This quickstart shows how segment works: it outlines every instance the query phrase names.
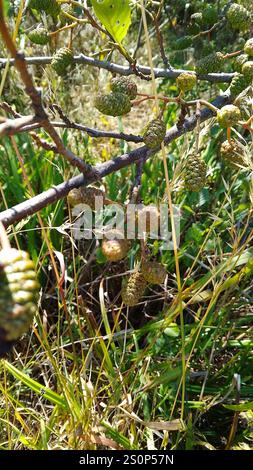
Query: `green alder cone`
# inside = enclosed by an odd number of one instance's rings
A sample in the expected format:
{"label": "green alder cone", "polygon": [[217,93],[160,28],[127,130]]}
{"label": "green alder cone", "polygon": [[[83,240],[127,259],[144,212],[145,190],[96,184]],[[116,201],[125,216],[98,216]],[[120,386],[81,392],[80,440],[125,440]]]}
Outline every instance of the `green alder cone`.
{"label": "green alder cone", "polygon": [[32,9],[36,9],[37,11],[44,12],[51,15],[53,17],[57,17],[59,14],[61,10],[60,4],[58,4],[56,0],[30,0],[28,4],[28,7]]}
{"label": "green alder cone", "polygon": [[206,175],[207,167],[205,162],[197,155],[190,155],[187,160],[184,171],[184,180],[186,189],[196,192],[200,191],[204,187],[206,183]]}
{"label": "green alder cone", "polygon": [[229,90],[232,98],[234,98],[244,91],[249,85],[250,83],[250,81],[246,79],[246,77],[242,74],[236,74],[233,78],[230,85]]}
{"label": "green alder cone", "polygon": [[250,84],[253,78],[253,61],[248,61],[244,63],[242,67],[242,74],[243,74],[245,78],[249,83]]}
{"label": "green alder cone", "polygon": [[51,0],[29,0],[28,6],[30,9],[34,9],[40,11],[46,11],[46,13],[49,7],[50,9],[50,6]]}
{"label": "green alder cone", "polygon": [[231,27],[236,30],[242,31],[247,30],[251,23],[251,19],[250,14],[247,9],[243,7],[243,6],[236,3],[233,3],[229,8],[226,13],[227,19]]}
{"label": "green alder cone", "polygon": [[237,56],[234,61],[233,64],[233,69],[237,72],[241,73],[242,69],[242,67],[244,64],[244,63],[248,61],[248,55],[246,54],[242,54],[238,56]]}
{"label": "green alder cone", "polygon": [[131,307],[136,305],[144,294],[147,283],[143,276],[144,275],[140,272],[134,272],[128,279],[124,286],[123,286],[121,294],[122,298],[122,300],[127,306]]}
{"label": "green alder cone", "polygon": [[198,74],[205,74],[219,72],[223,64],[224,59],[223,54],[219,52],[209,54],[202,59],[197,62],[195,69]]}
{"label": "green alder cone", "polygon": [[110,87],[112,92],[115,93],[121,93],[125,94],[130,98],[128,99],[133,100],[136,98],[137,94],[137,86],[135,82],[129,78],[127,77],[122,76],[120,77],[116,77],[111,80]]}
{"label": "green alder cone", "polygon": [[211,26],[215,24],[218,20],[218,16],[217,9],[212,5],[207,5],[203,11],[202,16],[202,21],[203,25],[207,26]]}
{"label": "green alder cone", "polygon": [[74,58],[73,53],[69,48],[65,47],[60,49],[54,54],[51,64],[52,67],[59,76],[64,76],[67,72],[69,67],[74,64]]}
{"label": "green alder cone", "polygon": [[239,108],[237,106],[231,105],[227,105],[223,107],[217,112],[217,121],[222,128],[228,128],[233,126],[237,124],[241,117],[241,113]]}
{"label": "green alder cone", "polygon": [[39,290],[39,285],[36,279],[36,274],[34,268],[34,263],[30,260],[29,256],[26,252],[13,249],[5,249],[0,252],[0,327],[4,332],[5,340],[12,341],[17,339],[28,330],[32,322],[34,315],[37,310],[37,306]]}
{"label": "green alder cone", "polygon": [[113,116],[121,116],[126,114],[130,112],[131,108],[131,102],[127,94],[117,92],[117,93],[104,94],[100,94],[96,96],[94,103],[95,107],[103,114]]}
{"label": "green alder cone", "polygon": [[50,39],[50,37],[47,30],[46,29],[41,27],[42,28],[37,28],[28,33],[28,37],[30,40],[32,42],[39,45],[45,45],[49,43]]}
{"label": "green alder cone", "polygon": [[190,36],[187,36],[180,38],[175,41],[174,42],[172,45],[173,49],[176,50],[183,50],[188,48],[192,46],[192,37]]}
{"label": "green alder cone", "polygon": [[186,72],[183,72],[178,76],[176,80],[177,86],[178,87],[180,91],[184,92],[189,91],[193,89],[197,82],[197,78],[195,74]]}
{"label": "green alder cone", "polygon": [[144,278],[148,283],[155,284],[163,284],[165,280],[167,273],[167,272],[164,266],[160,263],[156,261],[143,261],[141,267],[141,272]]}
{"label": "green alder cone", "polygon": [[230,143],[228,140],[227,140],[223,142],[220,149],[220,153],[222,157],[229,165],[238,169],[238,165],[242,166],[244,162],[243,155],[243,151],[240,145],[236,143],[237,142],[231,139]]}
{"label": "green alder cone", "polygon": [[253,38],[249,38],[251,39],[247,40],[244,46],[244,50],[245,54],[247,54],[251,57],[253,57]]}
{"label": "green alder cone", "polygon": [[147,146],[148,147],[152,149],[159,147],[163,141],[166,135],[166,125],[162,120],[158,119],[155,119],[148,123],[143,132],[143,138],[144,142]]}

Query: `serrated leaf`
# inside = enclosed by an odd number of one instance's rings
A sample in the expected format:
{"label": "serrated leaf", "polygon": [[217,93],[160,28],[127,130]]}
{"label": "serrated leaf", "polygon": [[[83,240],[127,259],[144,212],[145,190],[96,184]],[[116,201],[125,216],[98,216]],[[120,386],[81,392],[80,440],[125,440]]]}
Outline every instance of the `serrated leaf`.
{"label": "serrated leaf", "polygon": [[131,11],[130,7],[129,0],[91,0],[92,5],[95,13],[97,17],[116,42],[120,44],[126,35],[129,27],[131,23]]}

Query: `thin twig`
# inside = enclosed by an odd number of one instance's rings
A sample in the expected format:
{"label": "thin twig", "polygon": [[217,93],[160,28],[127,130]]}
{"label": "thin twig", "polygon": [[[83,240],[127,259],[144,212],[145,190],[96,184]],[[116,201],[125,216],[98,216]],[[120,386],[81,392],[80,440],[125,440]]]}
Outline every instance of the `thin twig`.
{"label": "thin twig", "polygon": [[[0,219],[6,227],[24,218],[37,212],[43,208],[65,197],[71,189],[76,188],[90,184],[99,179],[104,177],[125,167],[152,156],[157,150],[152,151],[145,146],[142,146],[130,152],[98,165],[95,167],[96,175],[93,171],[89,176],[83,175],[79,175],[34,197],[0,213]],[[179,129],[175,124],[167,133],[164,142],[167,145],[174,140],[186,133],[192,131],[196,126],[197,122],[196,115],[189,118],[188,117]],[[212,104],[219,109],[230,101],[229,95],[225,95],[217,98]],[[209,108],[201,110],[200,121],[203,122],[215,115]]]}
{"label": "thin twig", "polygon": [[57,147],[58,153],[64,156],[72,165],[77,167],[80,171],[89,173],[92,171],[91,166],[86,164],[83,160],[74,154],[70,150],[66,149],[61,139],[52,125],[49,120],[46,112],[43,106],[41,94],[34,85],[32,77],[28,70],[26,61],[23,53],[17,51],[16,47],[6,25],[3,10],[3,0],[0,0],[0,32],[6,46],[14,61],[16,67],[20,74],[23,83],[25,87],[26,94],[30,97],[34,112],[36,121],[40,121],[42,127],[45,129],[52,139]]}

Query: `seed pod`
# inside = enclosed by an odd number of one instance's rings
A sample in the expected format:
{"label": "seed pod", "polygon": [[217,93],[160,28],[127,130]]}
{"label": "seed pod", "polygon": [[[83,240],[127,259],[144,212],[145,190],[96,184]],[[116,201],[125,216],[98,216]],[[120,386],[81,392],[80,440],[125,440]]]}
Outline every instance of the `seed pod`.
{"label": "seed pod", "polygon": [[65,47],[60,49],[54,54],[51,64],[52,67],[59,76],[64,76],[67,72],[69,67],[73,65],[74,62],[73,53],[69,48]]}
{"label": "seed pod", "polygon": [[243,150],[241,146],[235,141],[231,139],[230,143],[228,140],[227,140],[223,142],[221,146],[220,151],[222,157],[229,165],[238,169],[238,165],[241,166],[244,164],[243,154]]}
{"label": "seed pod", "polygon": [[217,115],[217,121],[221,127],[226,128],[232,127],[233,126],[237,124],[241,117],[240,109],[236,106],[232,105],[227,105],[218,110]]}
{"label": "seed pod", "polygon": [[110,83],[111,91],[114,93],[121,93],[125,94],[130,98],[128,99],[133,100],[136,98],[137,94],[137,86],[135,82],[129,78],[124,76],[120,76],[122,77],[116,77],[111,80],[111,85]]}
{"label": "seed pod", "polygon": [[229,90],[232,98],[234,98],[244,91],[249,85],[250,82],[249,82],[243,74],[236,74],[233,78],[230,85]]}
{"label": "seed pod", "polygon": [[166,135],[166,125],[162,120],[158,119],[154,119],[148,123],[143,132],[143,138],[144,142],[147,146],[148,147],[152,149],[159,147],[163,141]]}
{"label": "seed pod", "polygon": [[178,87],[180,91],[184,92],[189,91],[196,85],[197,81],[196,75],[192,73],[184,72],[178,76],[176,80],[177,86]]}
{"label": "seed pod", "polygon": [[165,280],[167,274],[166,270],[162,264],[156,261],[143,261],[141,265],[141,271],[144,278],[148,283],[155,284],[163,284]]}
{"label": "seed pod", "polygon": [[250,84],[253,78],[253,61],[248,61],[244,63],[242,67],[242,74],[243,74],[245,78],[249,83]]}
{"label": "seed pod", "polygon": [[29,259],[29,255],[25,252],[9,248],[11,249],[3,249],[0,253],[0,328],[5,341],[13,341],[17,339],[29,329],[32,320],[37,308],[39,285],[36,279],[36,274],[34,268],[34,263]]}
{"label": "seed pod", "polygon": [[70,191],[67,197],[69,203],[71,207],[73,207],[79,204],[85,204],[89,206],[92,210],[95,210],[95,206],[96,198],[100,197],[101,199],[102,197],[102,204],[104,204],[105,196],[104,192],[100,189],[95,187],[89,186],[91,187],[87,187],[75,188]]}
{"label": "seed pod", "polygon": [[197,62],[195,69],[198,74],[205,74],[219,72],[223,64],[224,58],[223,54],[219,52],[215,52],[215,53],[210,54],[205,57]]}
{"label": "seed pod", "polygon": [[235,71],[241,73],[243,64],[248,61],[248,55],[246,54],[242,54],[238,56],[237,56],[234,61],[233,63],[233,67]]}
{"label": "seed pod", "polygon": [[37,28],[33,30],[28,33],[28,37],[30,40],[32,42],[36,44],[43,45],[48,44],[50,40],[50,37],[47,30],[45,28],[41,27],[42,28]]}
{"label": "seed pod", "polygon": [[113,229],[105,233],[106,237],[102,240],[102,252],[107,259],[112,262],[116,262],[122,260],[127,256],[130,246],[130,242],[124,236],[123,232]]}
{"label": "seed pod", "polygon": [[96,96],[94,104],[97,109],[103,114],[113,116],[119,116],[124,115],[130,112],[131,108],[131,103],[129,97],[125,94],[117,92],[117,93],[104,94],[100,94]]}
{"label": "seed pod", "polygon": [[243,31],[247,29],[250,26],[251,22],[251,17],[249,12],[243,6],[236,3],[233,3],[228,9],[226,14],[227,18],[228,21],[231,27],[236,30]]}
{"label": "seed pod", "polygon": [[204,11],[203,9],[202,17],[202,21],[203,25],[207,26],[211,26],[215,24],[217,22],[218,18],[218,13],[216,8],[212,5],[206,5]]}
{"label": "seed pod", "polygon": [[45,11],[44,12],[51,15],[52,17],[56,17],[60,12],[61,8],[57,1],[55,0],[29,0],[28,6],[30,9],[34,9],[41,12]]}
{"label": "seed pod", "polygon": [[205,185],[206,181],[206,173],[207,169],[206,164],[200,157],[199,155],[195,155],[193,154],[188,157],[185,167],[184,172],[184,176],[185,186],[188,190],[196,192],[200,191]]}
{"label": "seed pod", "polygon": [[249,38],[251,39],[247,40],[244,46],[244,50],[245,54],[247,54],[251,57],[253,57],[253,38]]}
{"label": "seed pod", "polygon": [[131,307],[136,305],[144,294],[147,283],[143,276],[141,272],[137,271],[138,272],[134,272],[128,279],[127,282],[123,286],[121,294],[122,298],[122,300],[127,306]]}

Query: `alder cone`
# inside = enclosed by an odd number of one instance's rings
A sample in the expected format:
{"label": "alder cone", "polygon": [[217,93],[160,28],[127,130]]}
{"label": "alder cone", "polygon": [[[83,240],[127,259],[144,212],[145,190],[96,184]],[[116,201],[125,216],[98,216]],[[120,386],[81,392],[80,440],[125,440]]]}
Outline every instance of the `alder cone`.
{"label": "alder cone", "polygon": [[202,59],[197,62],[195,69],[198,74],[205,74],[219,72],[223,64],[224,58],[223,54],[219,52],[209,54]]}
{"label": "alder cone", "polygon": [[33,263],[26,252],[10,248],[11,249],[5,249],[0,252],[0,328],[4,335],[5,341],[13,341],[17,339],[28,330],[33,319],[34,314],[37,310],[37,305],[39,289],[39,285],[36,279],[36,275]]}
{"label": "alder cone", "polygon": [[244,46],[244,50],[245,54],[247,54],[251,57],[253,57],[253,38],[249,38],[251,39],[247,40]]}
{"label": "alder cone", "polygon": [[125,284],[122,289],[121,296],[122,296],[122,300],[127,306],[131,307],[137,305],[144,294],[147,283],[143,276],[142,272],[136,271],[138,272],[135,272],[130,276]]}
{"label": "alder cone", "polygon": [[188,48],[192,46],[192,41],[193,41],[191,36],[185,36],[181,38],[178,38],[172,45],[173,49],[176,50],[183,50]]}
{"label": "alder cone", "polygon": [[217,22],[218,18],[218,13],[216,8],[212,5],[207,5],[203,11],[202,16],[202,21],[203,25],[208,26],[208,25],[211,26],[215,24]]}
{"label": "alder cone", "polygon": [[232,127],[233,126],[237,124],[241,117],[241,113],[239,108],[237,106],[231,105],[227,105],[218,110],[217,115],[217,121],[221,127],[226,128]]}
{"label": "alder cone", "polygon": [[60,6],[56,0],[30,0],[28,4],[28,7],[32,9],[36,9],[36,10],[41,12],[43,11],[52,16],[55,17],[59,14],[61,10]]}
{"label": "alder cone", "polygon": [[137,94],[137,86],[135,82],[131,79],[127,77],[122,76],[120,77],[116,77],[111,80],[110,87],[112,92],[115,93],[121,93],[125,94],[130,98],[128,99],[133,100],[136,98]]}
{"label": "alder cone", "polygon": [[229,165],[238,169],[238,165],[241,166],[244,164],[243,154],[243,150],[241,146],[235,141],[231,139],[230,143],[228,140],[227,140],[223,142],[221,146],[220,151],[222,157]]}
{"label": "alder cone", "polygon": [[46,29],[41,27],[42,28],[37,28],[33,30],[28,33],[28,37],[30,40],[32,42],[39,45],[45,45],[49,43],[50,39],[50,37],[47,30]]}
{"label": "alder cone", "polygon": [[123,259],[127,256],[130,246],[130,242],[126,238],[122,238],[123,234],[119,230],[113,229],[106,233],[107,237],[103,239],[102,244],[102,252],[105,257],[111,262],[115,262],[119,261]]}
{"label": "alder cone", "polygon": [[253,76],[253,61],[248,61],[244,63],[242,67],[242,72],[247,82],[248,80],[249,84],[252,82]]}
{"label": "alder cone", "polygon": [[197,155],[190,155],[186,163],[185,168],[184,180],[186,189],[196,192],[200,191],[205,185],[206,181],[206,172],[207,168],[205,162]]}
{"label": "alder cone", "polygon": [[69,48],[65,47],[60,49],[54,54],[51,64],[52,67],[59,76],[63,76],[67,73],[68,69],[74,62],[73,52],[72,52]]}
{"label": "alder cone", "polygon": [[124,115],[130,112],[131,108],[131,102],[129,98],[126,94],[117,92],[108,94],[100,94],[96,96],[94,103],[95,107],[103,114],[112,116],[114,117]]}
{"label": "alder cone", "polygon": [[233,67],[235,71],[241,73],[243,64],[248,61],[248,55],[246,54],[242,54],[238,56],[237,56],[234,61],[233,63]]}
{"label": "alder cone", "polygon": [[163,284],[165,280],[167,273],[167,272],[164,266],[160,263],[156,261],[146,261],[146,260],[142,262],[141,267],[141,272],[144,278],[148,283],[155,284]]}
{"label": "alder cone", "polygon": [[97,197],[103,198],[103,204],[105,199],[105,195],[104,193],[101,189],[94,187],[90,186],[92,187],[87,187],[75,188],[68,193],[67,200],[71,207],[73,207],[79,204],[85,204],[89,206],[92,210],[95,210],[95,206],[96,198]]}
{"label": "alder cone", "polygon": [[178,76],[176,80],[177,86],[178,87],[180,91],[184,92],[189,91],[192,89],[193,89],[197,82],[197,78],[195,74],[190,73],[186,72],[183,72]]}
{"label": "alder cone", "polygon": [[250,14],[247,9],[243,7],[243,6],[236,3],[233,3],[228,9],[226,14],[228,22],[229,22],[230,26],[234,29],[242,31],[246,30],[250,25],[251,23],[251,18]]}
{"label": "alder cone", "polygon": [[155,119],[148,123],[143,132],[143,138],[144,142],[147,146],[148,147],[152,149],[159,147],[163,141],[166,135],[166,125],[162,120],[158,119]]}
{"label": "alder cone", "polygon": [[237,73],[233,78],[230,85],[229,90],[232,98],[234,98],[244,91],[249,85],[250,83],[245,76],[245,75]]}

